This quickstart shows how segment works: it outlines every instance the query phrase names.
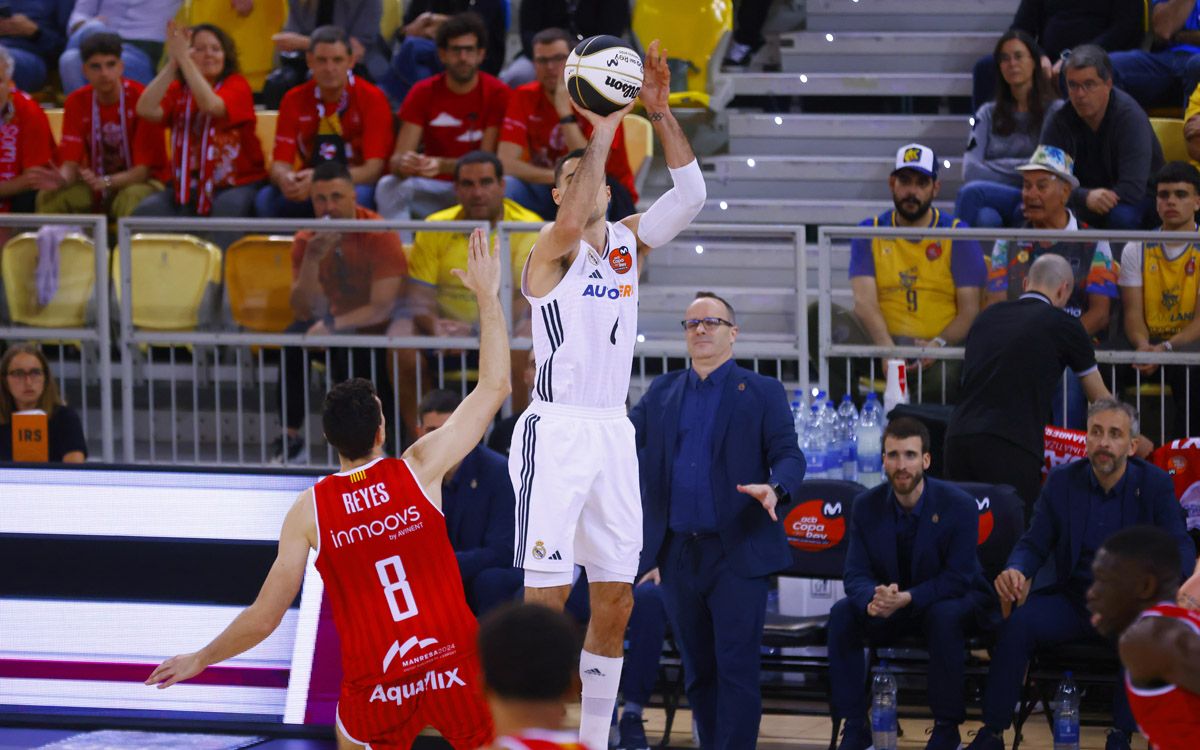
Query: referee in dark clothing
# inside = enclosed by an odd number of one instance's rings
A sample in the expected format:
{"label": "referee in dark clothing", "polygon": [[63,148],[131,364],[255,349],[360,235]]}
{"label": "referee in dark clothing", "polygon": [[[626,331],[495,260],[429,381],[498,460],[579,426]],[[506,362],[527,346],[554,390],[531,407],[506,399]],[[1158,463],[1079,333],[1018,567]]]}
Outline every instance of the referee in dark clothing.
{"label": "referee in dark clothing", "polygon": [[948,479],[1012,485],[1025,503],[1027,520],[1039,493],[1044,451],[1044,433],[1053,397],[1067,366],[1077,373],[1089,402],[1110,396],[1098,371],[1093,345],[1079,320],[1060,310],[1070,297],[1075,281],[1070,265],[1061,255],[1045,254],[1032,263],[1025,283],[1025,292],[1019,299],[992,304],[977,317],[967,335],[960,399],[951,416],[946,435],[945,464]]}

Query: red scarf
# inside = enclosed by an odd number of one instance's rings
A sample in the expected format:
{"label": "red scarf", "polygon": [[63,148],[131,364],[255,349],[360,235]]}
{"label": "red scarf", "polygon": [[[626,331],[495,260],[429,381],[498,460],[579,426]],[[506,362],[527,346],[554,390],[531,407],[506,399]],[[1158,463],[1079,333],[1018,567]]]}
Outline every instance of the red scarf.
{"label": "red scarf", "polygon": [[[196,210],[198,215],[207,216],[211,212],[214,189],[213,176],[216,160],[216,148],[214,144],[216,132],[211,116],[194,111],[197,107],[194,96],[188,87],[184,86],[185,98],[182,123],[177,116],[172,135],[173,164],[176,182],[175,197],[178,204],[182,206],[190,202],[192,186],[190,169],[192,149],[197,148],[198,173],[196,182],[197,198]],[[200,143],[196,144],[193,132],[193,117],[202,118]],[[214,86],[214,92],[220,90],[223,81]]]}
{"label": "red scarf", "polygon": [[[96,92],[92,91],[91,124],[91,135],[90,152],[92,169],[99,175],[105,175],[103,152],[103,145],[101,117]],[[126,170],[133,166],[126,122],[136,116],[131,107],[127,113],[126,106],[126,89],[129,84],[123,80],[120,88],[118,108],[120,121],[122,154]]]}

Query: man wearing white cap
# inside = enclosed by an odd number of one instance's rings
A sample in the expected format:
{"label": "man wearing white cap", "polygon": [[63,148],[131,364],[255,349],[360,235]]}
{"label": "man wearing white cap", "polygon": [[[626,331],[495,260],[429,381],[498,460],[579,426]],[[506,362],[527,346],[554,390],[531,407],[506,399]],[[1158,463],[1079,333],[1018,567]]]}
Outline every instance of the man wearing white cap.
{"label": "man wearing white cap", "polygon": [[[835,311],[834,343],[869,343],[880,346],[913,345],[952,346],[962,342],[980,308],[981,291],[986,279],[986,268],[979,244],[973,240],[951,240],[947,238],[915,238],[881,237],[852,240],[849,273],[854,299],[853,316]],[[862,222],[860,226],[944,228],[965,227],[964,223],[931,205],[939,193],[938,164],[932,148],[916,143],[900,147],[889,181],[895,208]],[[935,367],[920,380],[927,399],[941,400],[944,387],[948,396],[958,384],[958,362],[945,368]],[[836,381],[846,368],[831,365],[831,380]],[[918,380],[913,372],[908,382],[915,384]],[[831,382],[831,392],[837,393],[837,384]],[[921,362],[916,367],[928,367],[931,362]]]}

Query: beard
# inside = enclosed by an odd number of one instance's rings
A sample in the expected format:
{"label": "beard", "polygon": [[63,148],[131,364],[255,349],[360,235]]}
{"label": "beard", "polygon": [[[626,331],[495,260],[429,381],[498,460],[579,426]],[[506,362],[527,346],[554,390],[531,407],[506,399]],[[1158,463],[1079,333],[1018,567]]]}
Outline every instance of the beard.
{"label": "beard", "polygon": [[932,204],[932,199],[922,202],[914,198],[907,198],[899,200],[894,197],[894,206],[896,211],[905,221],[914,222],[921,218],[929,209]]}
{"label": "beard", "polygon": [[919,470],[909,473],[905,472],[906,476],[896,478],[903,472],[894,472],[887,475],[888,482],[896,493],[908,493],[913,491],[923,480],[923,470]]}

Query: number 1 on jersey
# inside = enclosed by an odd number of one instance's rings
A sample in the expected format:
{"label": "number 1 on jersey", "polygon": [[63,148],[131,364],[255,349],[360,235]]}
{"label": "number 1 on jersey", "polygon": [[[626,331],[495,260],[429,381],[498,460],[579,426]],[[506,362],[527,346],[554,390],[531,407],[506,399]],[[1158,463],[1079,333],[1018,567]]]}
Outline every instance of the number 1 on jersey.
{"label": "number 1 on jersey", "polygon": [[[388,603],[389,608],[394,621],[398,622],[417,615],[418,611],[400,556],[395,555],[378,561],[375,566]],[[397,599],[397,591],[403,598],[403,609]]]}

